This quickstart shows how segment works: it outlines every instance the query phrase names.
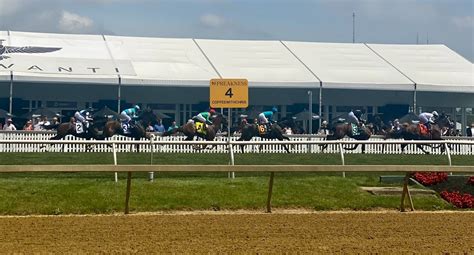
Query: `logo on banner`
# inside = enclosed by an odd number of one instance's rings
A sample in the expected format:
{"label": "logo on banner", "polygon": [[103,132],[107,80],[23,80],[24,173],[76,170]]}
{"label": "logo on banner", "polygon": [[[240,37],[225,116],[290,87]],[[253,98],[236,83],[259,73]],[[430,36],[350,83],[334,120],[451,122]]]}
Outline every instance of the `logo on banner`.
{"label": "logo on banner", "polygon": [[25,53],[30,54],[43,53],[47,53],[57,51],[62,49],[63,48],[55,47],[46,47],[26,46],[19,47],[11,46],[4,46],[2,42],[6,40],[0,39],[0,61],[4,59],[10,58],[11,57],[7,55],[9,54],[16,53]]}

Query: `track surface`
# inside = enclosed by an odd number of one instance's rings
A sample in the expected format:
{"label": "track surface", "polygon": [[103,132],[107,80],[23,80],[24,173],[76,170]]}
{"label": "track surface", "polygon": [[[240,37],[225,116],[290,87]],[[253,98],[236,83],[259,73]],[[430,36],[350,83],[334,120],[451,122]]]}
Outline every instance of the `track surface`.
{"label": "track surface", "polygon": [[474,253],[474,212],[465,212],[428,213],[370,212],[277,213],[273,214],[245,213],[213,213],[184,215],[180,214],[169,215],[165,214],[144,215],[72,216],[22,217],[0,217],[0,253],[44,253],[48,252],[61,253],[113,253],[117,252],[146,254],[164,252],[189,253],[221,253],[264,252],[268,253],[283,252],[322,253],[399,253],[403,252],[430,253]]}

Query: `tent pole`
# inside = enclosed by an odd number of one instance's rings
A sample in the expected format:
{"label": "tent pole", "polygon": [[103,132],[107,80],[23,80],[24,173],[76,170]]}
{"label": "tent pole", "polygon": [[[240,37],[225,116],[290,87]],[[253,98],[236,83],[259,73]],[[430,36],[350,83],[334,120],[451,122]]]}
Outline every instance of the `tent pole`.
{"label": "tent pole", "polygon": [[309,99],[309,114],[308,112],[309,116],[309,121],[308,134],[312,134],[312,109],[313,111],[312,106],[312,91],[310,90],[308,91]]}
{"label": "tent pole", "polygon": [[413,105],[413,111],[416,115],[417,113],[417,86],[415,82],[414,86],[414,90]]}
{"label": "tent pole", "polygon": [[117,107],[117,111],[120,115],[121,109],[120,111],[121,105],[121,88],[122,80],[120,75],[118,75],[118,93],[117,97],[118,97]]}
{"label": "tent pole", "polygon": [[319,128],[321,127],[322,117],[322,82],[320,82],[319,97],[319,118],[318,120]]}
{"label": "tent pole", "polygon": [[9,113],[12,114],[13,98],[13,73],[11,70],[10,75],[10,82],[9,99]]}

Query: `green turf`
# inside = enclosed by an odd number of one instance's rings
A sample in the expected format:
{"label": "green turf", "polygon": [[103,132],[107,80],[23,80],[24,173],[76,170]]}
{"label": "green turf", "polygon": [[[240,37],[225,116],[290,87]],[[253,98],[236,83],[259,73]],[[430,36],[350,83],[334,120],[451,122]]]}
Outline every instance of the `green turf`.
{"label": "green turf", "polygon": [[[113,173],[0,173],[0,214],[22,215],[27,214],[55,214],[100,213],[122,212],[124,207],[125,182],[125,174],[121,172],[119,183],[113,182]],[[267,194],[269,173],[237,173],[237,179],[228,179],[226,173],[155,173],[155,182],[147,181],[147,173],[133,173],[131,211],[136,212],[166,210],[198,210],[253,209],[264,210]],[[385,173],[357,173],[347,173],[347,178],[342,178],[340,173],[276,173],[273,197],[273,206],[279,208],[308,208],[318,210],[368,210],[381,208],[396,209],[400,206],[400,196],[374,196],[360,190],[360,186],[381,186],[377,178]],[[111,164],[113,160],[111,153],[0,153],[0,164]],[[236,164],[340,164],[339,154],[236,154]],[[366,155],[355,154],[346,156],[346,164],[447,164],[446,156],[427,155]],[[154,154],[154,164],[227,164],[229,159],[227,154]],[[425,210],[452,209],[452,207],[437,196],[414,196],[415,208]],[[150,164],[150,154],[123,153],[118,155],[119,164]],[[474,165],[472,156],[453,156],[453,163],[459,165]]]}
{"label": "green turf", "polygon": [[[0,164],[20,165],[25,164],[31,164],[35,165],[44,164],[113,164],[113,157],[112,153],[0,153]],[[253,154],[235,154],[235,164],[281,165],[288,164],[299,164],[306,165],[310,164],[329,165],[336,165],[341,164],[341,159],[339,154],[289,154],[271,153]],[[448,160],[446,155],[391,155],[357,154],[345,154],[345,164],[404,165],[424,165],[428,164],[433,165],[448,165]],[[221,154],[195,153],[154,153],[153,158],[153,164],[228,164],[229,160],[229,154],[219,153]],[[151,157],[149,153],[118,153],[118,164],[150,164]],[[453,155],[452,160],[453,165],[474,165],[474,157]]]}

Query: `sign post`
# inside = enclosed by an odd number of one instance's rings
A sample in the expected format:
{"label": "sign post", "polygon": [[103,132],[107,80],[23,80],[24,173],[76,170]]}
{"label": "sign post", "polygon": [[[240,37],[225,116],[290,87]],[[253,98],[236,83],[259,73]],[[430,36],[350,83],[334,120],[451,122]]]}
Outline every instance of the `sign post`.
{"label": "sign post", "polygon": [[[248,108],[248,79],[211,79],[210,84],[210,106],[214,108],[228,108],[228,142],[231,138],[231,108]],[[232,172],[228,174],[230,178],[235,178],[235,174],[236,173]],[[233,159],[229,164],[234,165]],[[232,153],[232,149],[228,150]]]}

